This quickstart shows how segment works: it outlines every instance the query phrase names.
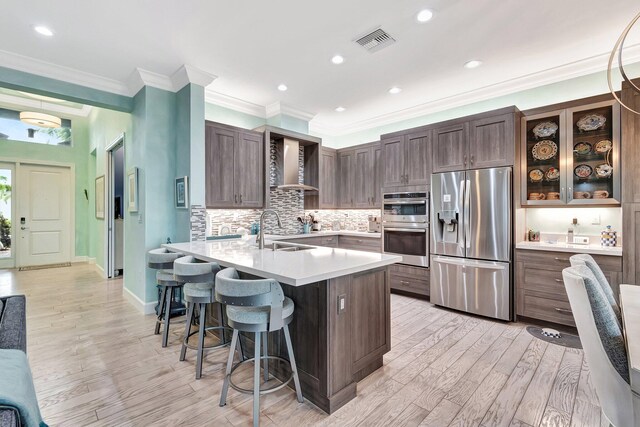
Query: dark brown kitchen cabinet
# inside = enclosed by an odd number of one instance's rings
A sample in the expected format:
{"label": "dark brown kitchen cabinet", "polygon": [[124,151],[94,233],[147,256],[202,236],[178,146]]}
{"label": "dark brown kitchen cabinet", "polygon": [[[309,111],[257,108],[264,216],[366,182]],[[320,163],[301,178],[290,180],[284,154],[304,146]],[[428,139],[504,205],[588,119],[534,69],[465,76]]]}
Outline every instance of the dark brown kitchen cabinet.
{"label": "dark brown kitchen cabinet", "polygon": [[383,183],[384,188],[423,185],[428,185],[430,180],[430,175],[431,171],[429,158],[430,150],[429,145],[430,133],[429,129],[425,131],[390,137],[382,140],[382,149],[384,164],[382,169]]}
{"label": "dark brown kitchen cabinet", "polygon": [[354,199],[355,179],[355,150],[340,150],[338,154],[338,207],[343,208],[355,207]]}
{"label": "dark brown kitchen cabinet", "polygon": [[206,178],[205,186],[206,196],[206,207],[211,208],[261,208],[264,204],[264,139],[261,133],[213,123],[207,121],[206,126],[205,166]]}
{"label": "dark brown kitchen cabinet", "polygon": [[504,114],[502,115],[475,120],[470,123],[469,154],[469,164],[470,168],[484,168],[506,166],[514,164],[515,151],[515,143],[514,139],[515,131],[514,114]]}
{"label": "dark brown kitchen cabinet", "polygon": [[319,192],[319,204],[318,208],[336,208],[338,203],[337,192],[337,172],[338,166],[337,153],[335,149],[322,147],[320,155],[320,170],[321,172],[319,178],[320,183]]}
{"label": "dark brown kitchen cabinet", "polygon": [[[516,315],[525,317],[570,326],[575,326],[574,320],[562,277],[562,270],[570,266],[570,258],[574,253],[517,249],[515,257],[516,307]],[[601,255],[593,255],[613,289],[615,295],[619,295],[619,287],[622,277],[622,257]]]}
{"label": "dark brown kitchen cabinet", "polygon": [[432,168],[434,173],[463,170],[468,168],[468,154],[469,132],[468,123],[456,123],[458,124],[449,125],[435,128],[433,132],[432,155]]}

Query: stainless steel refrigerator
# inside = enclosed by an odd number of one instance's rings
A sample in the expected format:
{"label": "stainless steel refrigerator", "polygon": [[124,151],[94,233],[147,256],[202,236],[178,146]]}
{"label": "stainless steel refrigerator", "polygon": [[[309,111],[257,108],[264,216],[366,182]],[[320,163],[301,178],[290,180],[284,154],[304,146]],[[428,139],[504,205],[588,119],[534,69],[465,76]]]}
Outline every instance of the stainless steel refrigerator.
{"label": "stainless steel refrigerator", "polygon": [[467,312],[505,320],[512,320],[512,169],[508,167],[433,174],[431,180],[431,223],[432,227],[431,244],[431,303]]}

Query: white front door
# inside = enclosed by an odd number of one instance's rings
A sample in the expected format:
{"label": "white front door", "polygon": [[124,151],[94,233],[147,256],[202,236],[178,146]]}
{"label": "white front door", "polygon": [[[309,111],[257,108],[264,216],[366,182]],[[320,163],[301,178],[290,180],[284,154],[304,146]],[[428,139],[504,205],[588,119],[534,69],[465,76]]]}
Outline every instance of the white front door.
{"label": "white front door", "polygon": [[63,167],[20,164],[19,169],[16,195],[18,200],[18,213],[16,219],[15,228],[19,236],[17,265],[21,267],[26,266],[66,263],[71,261],[72,230],[71,211],[71,198],[73,183],[70,168]]}

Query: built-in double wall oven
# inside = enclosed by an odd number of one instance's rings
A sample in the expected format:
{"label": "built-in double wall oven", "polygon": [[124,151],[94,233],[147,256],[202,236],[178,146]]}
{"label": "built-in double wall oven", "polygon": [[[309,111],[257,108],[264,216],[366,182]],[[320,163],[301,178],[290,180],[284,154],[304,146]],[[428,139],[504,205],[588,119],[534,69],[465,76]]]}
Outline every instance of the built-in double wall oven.
{"label": "built-in double wall oven", "polygon": [[407,192],[387,193],[383,194],[383,204],[382,208],[383,214],[382,228],[383,252],[402,256],[402,263],[416,266],[429,267],[429,243],[430,239],[429,228],[429,192]]}

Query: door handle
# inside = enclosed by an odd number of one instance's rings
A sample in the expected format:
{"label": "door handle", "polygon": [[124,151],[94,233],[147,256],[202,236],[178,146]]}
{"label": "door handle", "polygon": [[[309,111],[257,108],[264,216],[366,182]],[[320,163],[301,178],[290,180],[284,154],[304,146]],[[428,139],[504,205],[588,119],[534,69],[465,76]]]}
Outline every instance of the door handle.
{"label": "door handle", "polygon": [[470,164],[473,165],[474,163],[474,155],[471,155],[470,158]]}
{"label": "door handle", "polygon": [[30,228],[28,227],[21,226],[21,230],[26,230]]}
{"label": "door handle", "polygon": [[407,232],[418,233],[426,233],[427,231],[426,229],[422,229],[402,228],[389,228],[385,227],[384,230],[387,231]]}
{"label": "door handle", "polygon": [[554,257],[554,260],[559,261],[561,261],[566,262],[570,260],[565,258]]}
{"label": "door handle", "polygon": [[560,313],[567,314],[572,314],[572,311],[568,309],[558,308],[556,306],[555,311],[556,311]]}
{"label": "door handle", "polygon": [[463,165],[466,166],[467,162],[467,157],[466,153],[463,157]]}
{"label": "door handle", "polygon": [[555,279],[555,281],[559,283],[563,283],[563,280],[561,279]]}
{"label": "door handle", "polygon": [[242,203],[242,193],[241,195],[240,193],[239,198],[240,203]]}
{"label": "door handle", "polygon": [[238,203],[237,194],[234,194],[234,203],[236,204]]}

